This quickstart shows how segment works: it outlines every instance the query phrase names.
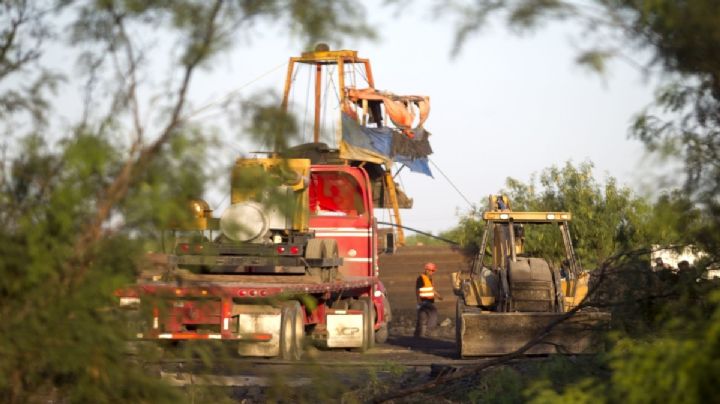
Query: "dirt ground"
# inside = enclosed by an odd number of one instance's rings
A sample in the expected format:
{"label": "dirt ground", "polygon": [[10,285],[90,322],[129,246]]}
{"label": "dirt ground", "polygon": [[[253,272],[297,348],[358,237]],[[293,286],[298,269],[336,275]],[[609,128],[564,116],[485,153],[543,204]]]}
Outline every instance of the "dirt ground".
{"label": "dirt ground", "polygon": [[443,246],[413,246],[411,247],[402,247],[393,255],[382,255],[379,260],[380,278],[387,290],[394,317],[390,330],[391,336],[411,336],[414,330],[416,313],[415,283],[417,278],[423,271],[423,267],[426,262],[434,262],[438,268],[433,280],[437,291],[445,298],[441,301],[435,301],[438,309],[438,323],[442,326],[435,332],[444,337],[454,337],[454,325],[456,298],[452,291],[450,274],[454,272],[467,267],[466,259],[458,252],[449,247]]}

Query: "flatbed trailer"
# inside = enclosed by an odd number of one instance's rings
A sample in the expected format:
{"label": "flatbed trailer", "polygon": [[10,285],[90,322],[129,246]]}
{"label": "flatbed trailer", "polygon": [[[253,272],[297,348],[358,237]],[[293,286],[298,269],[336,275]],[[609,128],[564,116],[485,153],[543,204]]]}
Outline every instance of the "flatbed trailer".
{"label": "flatbed trailer", "polygon": [[[149,298],[153,315],[151,327],[136,335],[141,340],[228,340],[241,342],[238,349],[241,354],[248,356],[277,356],[292,360],[301,355],[303,345],[311,342],[329,348],[346,347],[364,350],[372,346],[375,327],[386,320],[384,289],[378,277],[349,276],[330,282],[319,282],[312,276],[247,275],[240,282],[237,275],[200,275],[185,273],[171,281],[164,279],[139,281],[135,286],[120,293],[123,305],[128,306],[140,303],[140,298]],[[282,323],[296,323],[290,328],[282,327]],[[304,340],[306,331],[311,341]],[[371,315],[376,321],[368,321]],[[309,307],[308,301],[315,303]]]}
{"label": "flatbed trailer", "polygon": [[[140,339],[176,340],[197,340],[206,339],[239,341],[238,352],[244,356],[280,357],[287,360],[300,359],[305,345],[311,343],[324,348],[353,348],[364,351],[387,338],[387,325],[391,317],[388,299],[379,278],[377,234],[370,179],[361,167],[327,164],[313,165],[309,159],[239,159],[234,170],[239,171],[260,166],[269,171],[290,164],[302,180],[289,194],[300,208],[290,219],[254,201],[246,202],[238,191],[234,196],[230,213],[217,220],[204,202],[195,203],[190,210],[198,213],[194,227],[181,235],[175,234],[170,253],[156,256],[148,262],[155,272],[141,277],[135,285],[118,293],[121,306],[131,307],[142,303],[148,305],[146,324],[136,335]],[[243,229],[260,229],[249,233],[234,233],[226,227]]]}

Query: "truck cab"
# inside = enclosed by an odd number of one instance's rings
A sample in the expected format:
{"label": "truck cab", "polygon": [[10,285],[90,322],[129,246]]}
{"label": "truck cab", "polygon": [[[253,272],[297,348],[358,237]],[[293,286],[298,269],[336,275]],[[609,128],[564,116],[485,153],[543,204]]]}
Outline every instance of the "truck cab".
{"label": "truck cab", "polygon": [[377,276],[377,240],[369,178],[366,172],[359,168],[347,166],[312,166],[310,175],[309,198],[310,216],[308,225],[318,239],[332,239],[337,241],[339,255],[344,260],[339,272],[344,275],[357,276]]}

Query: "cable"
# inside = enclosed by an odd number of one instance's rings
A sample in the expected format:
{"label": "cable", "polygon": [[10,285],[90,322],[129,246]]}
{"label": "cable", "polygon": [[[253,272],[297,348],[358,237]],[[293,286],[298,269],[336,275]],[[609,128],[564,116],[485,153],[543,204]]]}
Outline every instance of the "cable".
{"label": "cable", "polygon": [[215,211],[227,200],[230,195],[230,193],[226,193],[223,197],[221,201],[218,203],[214,205],[216,206],[212,209]]}
{"label": "cable", "polygon": [[466,202],[471,208],[471,209],[475,209],[475,208],[474,204],[469,201],[469,200],[458,188],[449,178],[439,167],[436,163],[429,158],[428,159],[428,160],[441,174],[455,190]]}
{"label": "cable", "polygon": [[441,237],[433,235],[433,234],[418,230],[414,228],[409,227],[402,225],[398,225],[393,223],[381,221],[377,221],[378,224],[387,225],[397,227],[430,237],[453,245],[461,245],[458,242]]}
{"label": "cable", "polygon": [[189,120],[195,117],[205,111],[215,106],[223,104],[227,102],[233,97],[237,95],[240,91],[259,80],[269,75],[282,67],[287,65],[287,62],[283,62],[283,63],[271,69],[251,80],[243,84],[235,89],[236,90],[231,91],[224,96],[214,101],[209,102],[203,106],[187,114],[184,118],[185,120]]}
{"label": "cable", "polygon": [[[365,68],[365,66],[363,63],[362,67],[362,71],[358,69],[356,70],[361,77],[365,80],[368,85],[369,87],[370,85],[369,81],[367,77],[367,72]],[[353,66],[355,65],[354,63]]]}

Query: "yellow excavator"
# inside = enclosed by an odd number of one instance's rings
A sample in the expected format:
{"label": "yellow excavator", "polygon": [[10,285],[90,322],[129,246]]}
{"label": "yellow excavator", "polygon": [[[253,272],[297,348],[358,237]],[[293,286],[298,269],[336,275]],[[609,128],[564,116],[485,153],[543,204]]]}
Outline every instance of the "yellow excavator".
{"label": "yellow excavator", "polygon": [[[578,310],[570,316],[565,314],[582,302],[588,292],[589,273],[581,269],[573,248],[568,224],[573,216],[568,212],[516,212],[511,209],[509,198],[503,195],[492,195],[489,199],[489,210],[483,213],[485,227],[479,251],[468,270],[452,273],[454,292],[458,296],[456,318],[456,340],[459,357],[511,354],[533,340],[539,342],[522,353],[532,354],[567,353],[571,354],[596,352],[602,348],[602,334],[609,328],[610,313],[586,309]],[[564,247],[564,258],[559,265],[550,265],[546,259],[525,255],[525,232],[542,225],[558,227]]]}

